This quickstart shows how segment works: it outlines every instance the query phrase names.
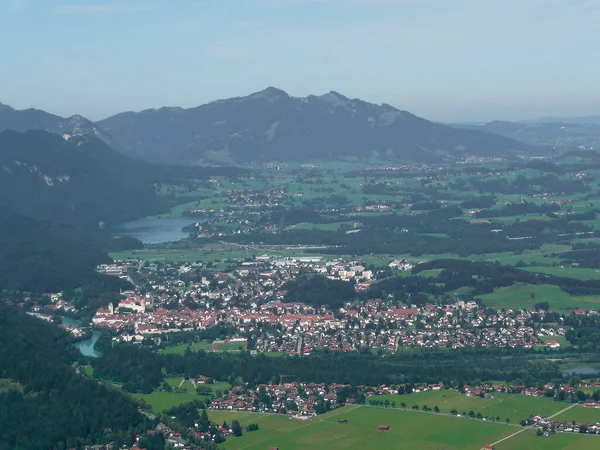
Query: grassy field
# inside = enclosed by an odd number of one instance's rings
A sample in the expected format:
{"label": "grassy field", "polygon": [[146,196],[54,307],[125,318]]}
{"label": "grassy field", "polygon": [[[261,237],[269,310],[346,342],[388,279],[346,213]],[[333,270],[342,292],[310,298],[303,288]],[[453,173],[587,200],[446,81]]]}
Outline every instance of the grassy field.
{"label": "grassy field", "polygon": [[578,308],[597,308],[600,304],[600,297],[588,296],[571,296],[562,290],[557,286],[544,284],[540,285],[535,285],[519,283],[512,286],[499,288],[495,289],[493,293],[478,296],[485,305],[494,308],[533,308],[536,303],[547,301],[552,309],[565,312],[569,312]]}
{"label": "grassy field", "polygon": [[161,354],[174,354],[183,355],[188,346],[190,346],[192,351],[198,351],[202,350],[207,351],[212,351],[212,344],[206,340],[202,342],[198,342],[190,344],[185,343],[159,350],[158,353]]}
{"label": "grassy field", "polygon": [[[144,399],[147,403],[151,405],[153,412],[159,413],[178,405],[196,400],[201,400],[206,398],[206,396],[197,395],[194,387],[190,380],[185,380],[181,386],[182,392],[171,392],[155,391],[149,394],[139,394],[141,393],[132,394],[134,397]],[[215,393],[218,389],[222,391],[231,387],[227,382],[217,382],[208,385]],[[165,378],[165,381],[173,388],[179,386],[184,377],[179,376]]]}
{"label": "grassy field", "polygon": [[532,272],[547,274],[561,277],[565,277],[583,280],[596,280],[600,279],[600,270],[591,268],[565,267],[526,267],[523,269]]}
{"label": "grassy field", "polygon": [[166,392],[156,391],[149,394],[139,394],[141,393],[131,394],[136,398],[140,398],[146,401],[151,406],[154,413],[159,414],[166,410],[176,406],[196,400],[202,399],[203,397],[191,392]]}
{"label": "grassy field", "polygon": [[[289,450],[320,449],[387,449],[398,448],[432,450],[436,449],[453,450],[478,450],[487,444],[498,440],[515,432],[517,427],[446,416],[436,416],[432,414],[354,406],[350,406],[304,421],[276,415],[260,416],[250,414],[246,416],[239,413],[209,413],[210,420],[240,420],[242,425],[253,422],[259,424],[260,430],[235,438],[229,438],[222,447],[230,450],[253,449],[262,450],[273,447]],[[390,430],[386,432],[378,431],[378,425],[390,425]],[[337,423],[342,418],[349,422],[345,424]]]}
{"label": "grassy field", "polygon": [[511,438],[496,445],[496,450],[520,450],[524,449],[531,450],[536,450],[540,449],[549,450],[594,450],[600,448],[600,436],[572,434],[573,433],[558,433],[549,437],[538,437],[533,430],[527,430]]}
{"label": "grassy field", "polygon": [[442,391],[429,391],[405,395],[390,395],[373,397],[374,399],[395,401],[398,409],[402,409],[399,403],[404,402],[407,410],[416,404],[421,408],[426,404],[431,410],[437,405],[440,409],[440,413],[450,413],[452,409],[456,409],[461,415],[472,411],[476,414],[481,413],[483,417],[494,418],[499,417],[502,423],[508,418],[513,425],[523,419],[528,418],[531,414],[547,416],[564,409],[568,404],[556,402],[549,398],[541,398],[499,393],[493,393],[490,397],[483,398],[464,395],[452,390],[444,390]]}
{"label": "grassy field", "polygon": [[[255,450],[277,447],[288,450],[313,449],[384,449],[479,450],[486,445],[519,433],[496,445],[496,450],[539,449],[551,449],[588,450],[600,448],[600,437],[574,434],[557,434],[547,438],[537,437],[533,430],[521,431],[522,427],[442,415],[392,409],[371,408],[366,406],[350,406],[304,421],[278,415],[265,415],[258,413],[209,411],[209,420],[219,423],[239,420],[243,426],[252,423],[259,424],[260,429],[237,438],[229,437],[221,448],[232,450]],[[390,430],[386,432],[378,431],[378,425],[390,425]],[[346,424],[337,423],[341,419],[347,420]]]}
{"label": "grassy field", "polygon": [[[586,408],[582,405],[577,405],[577,406],[565,412],[553,419],[568,422],[572,422],[573,420],[578,423],[595,423],[600,422],[600,409]],[[600,440],[599,442],[599,449],[600,447]]]}

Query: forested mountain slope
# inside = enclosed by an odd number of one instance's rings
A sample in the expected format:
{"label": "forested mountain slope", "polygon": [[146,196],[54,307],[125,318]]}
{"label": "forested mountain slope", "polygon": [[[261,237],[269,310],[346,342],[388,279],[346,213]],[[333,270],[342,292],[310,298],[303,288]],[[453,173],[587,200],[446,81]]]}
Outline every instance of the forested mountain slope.
{"label": "forested mountain slope", "polygon": [[77,373],[70,365],[73,356],[68,351],[70,339],[67,333],[52,325],[30,316],[18,309],[0,301],[0,378],[8,381],[8,387],[0,388],[0,450],[18,449],[29,450],[43,450],[55,448],[79,448],[84,444],[114,441],[132,443],[133,434],[144,430],[148,427],[147,419],[139,412],[134,404],[118,390],[110,388]]}
{"label": "forested mountain slope", "polygon": [[213,161],[244,163],[264,161],[294,161],[333,160],[343,158],[434,162],[457,159],[467,155],[498,156],[530,151],[530,146],[501,136],[477,130],[460,129],[431,122],[386,104],[378,105],[355,99],[350,99],[334,91],[321,96],[293,97],[276,88],[268,88],[260,92],[244,97],[216,101],[190,109],[164,108],[118,114],[99,122],[98,125],[116,139],[121,149],[128,155],[147,160],[175,164],[194,164]]}

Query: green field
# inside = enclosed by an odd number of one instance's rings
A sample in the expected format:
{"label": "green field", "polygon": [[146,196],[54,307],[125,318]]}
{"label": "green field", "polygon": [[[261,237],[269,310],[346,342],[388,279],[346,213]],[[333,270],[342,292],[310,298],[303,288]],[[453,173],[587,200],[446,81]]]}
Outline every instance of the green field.
{"label": "green field", "polygon": [[441,391],[429,391],[404,395],[388,395],[371,397],[377,400],[388,400],[396,402],[396,409],[401,409],[400,402],[406,403],[406,409],[411,410],[413,405],[417,404],[421,408],[426,404],[431,410],[436,406],[440,407],[440,412],[449,414],[452,409],[456,409],[461,415],[472,411],[476,414],[481,413],[483,417],[494,418],[500,417],[500,421],[504,423],[507,417],[514,425],[532,414],[546,416],[556,413],[569,406],[567,403],[556,402],[549,398],[541,398],[518,395],[514,395],[499,393],[492,393],[484,398],[465,395],[453,390],[443,390]]}
{"label": "green field", "polygon": [[600,409],[586,408],[582,405],[578,405],[554,418],[553,419],[568,422],[574,421],[578,423],[595,423],[600,422]]}
{"label": "green field", "polygon": [[[176,392],[171,392],[155,391],[149,394],[140,394],[142,393],[131,394],[136,398],[140,398],[146,401],[152,408],[153,412],[159,413],[176,406],[196,400],[202,400],[208,397],[206,396],[197,395],[194,387],[190,380],[185,380],[181,387],[182,391]],[[229,383],[223,382],[216,382],[216,383],[206,385],[212,388],[214,394],[218,390],[222,391],[231,387]],[[165,381],[173,388],[177,387],[184,378],[180,376],[166,377]]]}
{"label": "green field", "polygon": [[548,437],[538,437],[533,430],[527,430],[496,445],[496,450],[521,450],[525,449],[530,450],[594,450],[600,448],[600,436],[574,434],[572,433],[558,433]]}
{"label": "green field", "polygon": [[[260,429],[237,438],[229,437],[221,448],[232,450],[255,450],[277,447],[290,450],[311,449],[361,449],[365,448],[382,449],[480,450],[486,445],[509,438],[495,445],[497,450],[538,449],[555,449],[584,450],[600,448],[600,436],[585,436],[577,434],[557,434],[547,438],[537,436],[533,430],[524,430],[519,426],[454,417],[440,414],[356,406],[348,406],[308,420],[291,419],[287,416],[240,412],[209,411],[209,419],[217,423],[239,420],[243,426],[253,422],[259,424]],[[390,425],[390,430],[386,432],[378,431],[378,425]],[[341,419],[348,420],[344,425],[337,422]],[[532,398],[524,397],[526,401]]]}
{"label": "green field", "polygon": [[203,397],[191,392],[168,392],[156,391],[149,394],[144,394],[138,393],[132,394],[135,398],[139,398],[144,400],[152,407],[152,411],[158,414],[173,407],[196,400],[202,399]]}
{"label": "green field", "polygon": [[163,354],[174,354],[183,355],[188,346],[190,347],[192,351],[198,351],[202,350],[207,351],[212,351],[212,344],[206,340],[202,342],[197,342],[189,344],[185,343],[159,350],[158,353]]}
{"label": "green field", "polygon": [[[453,450],[478,450],[488,444],[518,431],[517,427],[446,416],[397,410],[390,410],[365,407],[349,406],[305,421],[276,415],[260,416],[252,415],[245,416],[233,412],[230,420],[239,419],[242,425],[253,422],[259,424],[260,430],[235,438],[228,438],[222,448],[234,450],[240,449],[263,450],[272,447],[288,450],[321,449],[387,449],[398,448],[432,450],[436,449]],[[208,417],[212,420],[227,420],[230,424],[227,413],[214,413],[210,411]],[[390,425],[390,430],[386,432],[378,431],[378,425]],[[345,424],[337,423],[342,418],[349,422]]]}
{"label": "green field", "polygon": [[496,288],[493,293],[482,295],[478,297],[486,306],[493,308],[533,308],[536,303],[547,301],[552,309],[564,312],[570,312],[575,309],[580,308],[588,309],[600,307],[600,297],[588,296],[571,296],[567,293],[563,291],[557,286],[545,284],[535,285],[518,283],[508,287]]}
{"label": "green field", "polygon": [[561,277],[565,277],[583,280],[596,280],[600,279],[600,270],[591,268],[565,267],[537,267],[525,267],[524,270]]}

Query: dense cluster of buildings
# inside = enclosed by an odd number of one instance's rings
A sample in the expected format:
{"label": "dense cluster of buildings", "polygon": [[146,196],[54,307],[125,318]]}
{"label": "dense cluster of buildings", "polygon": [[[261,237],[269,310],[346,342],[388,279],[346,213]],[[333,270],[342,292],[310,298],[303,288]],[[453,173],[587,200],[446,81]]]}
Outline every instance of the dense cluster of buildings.
{"label": "dense cluster of buildings", "polygon": [[[120,261],[111,266],[103,266],[103,272],[133,279],[138,287],[135,291],[124,292],[120,302],[97,310],[92,320],[93,326],[111,328],[124,340],[143,340],[144,336],[178,331],[203,329],[218,324],[229,324],[235,336],[245,336],[252,344],[250,349],[260,352],[278,352],[286,354],[309,355],[316,351],[358,351],[365,349],[394,352],[403,349],[434,348],[494,347],[529,348],[542,345],[558,349],[565,329],[536,322],[531,317],[543,315],[543,311],[509,310],[492,310],[482,307],[475,302],[458,300],[451,304],[442,305],[436,302],[424,305],[402,304],[386,299],[374,299],[359,304],[348,302],[340,309],[316,308],[303,302],[285,303],[285,283],[301,273],[313,273],[352,283],[358,292],[366,290],[378,276],[378,271],[366,267],[356,260],[324,261],[319,257],[277,258],[260,256],[238,264],[237,268],[227,273],[207,271],[201,263],[183,265],[172,263],[157,264]],[[404,260],[394,260],[389,264],[390,270],[409,270],[412,266]],[[587,314],[591,312],[582,310],[576,314]]]}

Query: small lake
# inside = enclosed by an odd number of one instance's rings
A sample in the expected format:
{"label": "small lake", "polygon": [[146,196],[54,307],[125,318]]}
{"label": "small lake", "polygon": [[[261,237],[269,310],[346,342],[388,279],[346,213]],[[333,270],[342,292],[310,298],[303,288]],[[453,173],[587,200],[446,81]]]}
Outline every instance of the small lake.
{"label": "small lake", "polygon": [[112,230],[112,234],[116,236],[128,235],[136,238],[145,244],[156,244],[180,240],[188,237],[188,233],[182,231],[183,228],[198,222],[198,219],[182,217],[176,218],[145,218],[132,221],[117,225]]}
{"label": "small lake", "polygon": [[[75,345],[84,356],[94,357],[94,358],[98,357],[102,354],[94,348],[96,343],[100,339],[101,333],[97,331],[93,331],[91,337],[85,340],[77,342]],[[63,325],[70,325],[74,327],[80,327],[82,323],[78,320],[64,316],[60,316]]]}
{"label": "small lake", "polygon": [[578,368],[567,369],[562,372],[563,376],[578,375],[582,375],[586,376],[590,375],[593,376],[598,375],[600,374],[600,370],[595,368],[589,367],[576,367]]}

